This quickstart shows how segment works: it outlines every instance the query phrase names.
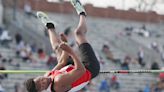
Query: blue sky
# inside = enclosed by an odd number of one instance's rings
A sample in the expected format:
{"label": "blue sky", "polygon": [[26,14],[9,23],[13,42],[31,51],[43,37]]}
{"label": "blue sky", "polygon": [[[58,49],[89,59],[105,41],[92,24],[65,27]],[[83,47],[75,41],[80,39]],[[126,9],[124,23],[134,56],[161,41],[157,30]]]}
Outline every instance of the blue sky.
{"label": "blue sky", "polygon": [[[148,4],[147,6],[146,4],[146,8],[144,8],[145,6],[145,5],[140,6],[142,7],[142,9],[150,10],[150,9],[155,11],[159,14],[164,14],[164,0],[81,0],[82,3],[84,4],[88,3],[92,3],[94,6],[99,7],[106,7],[113,6],[117,9],[121,9],[128,10],[130,8],[134,8],[138,6],[139,2],[140,1],[144,1]],[[152,9],[150,5],[153,1],[157,1],[157,2],[153,8]],[[58,0],[47,0],[50,1],[60,1]],[[69,0],[64,0],[67,1]],[[137,10],[139,10],[138,8]]]}

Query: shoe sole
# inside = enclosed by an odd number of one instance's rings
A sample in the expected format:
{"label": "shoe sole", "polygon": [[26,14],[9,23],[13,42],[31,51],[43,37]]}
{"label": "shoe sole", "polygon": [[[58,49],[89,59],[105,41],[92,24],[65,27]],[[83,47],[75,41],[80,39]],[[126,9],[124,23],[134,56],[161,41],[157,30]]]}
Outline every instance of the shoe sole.
{"label": "shoe sole", "polygon": [[57,23],[55,22],[50,20],[50,19],[47,14],[41,11],[39,11],[36,13],[37,17],[41,22],[42,23],[45,25],[48,23],[53,23],[56,27]]}
{"label": "shoe sole", "polygon": [[49,22],[50,20],[47,14],[43,12],[39,11],[36,13],[38,19],[39,19],[45,26],[47,22],[48,24],[48,20]]}
{"label": "shoe sole", "polygon": [[86,12],[85,10],[84,7],[79,0],[71,0],[71,3],[79,15],[81,12],[87,13]]}

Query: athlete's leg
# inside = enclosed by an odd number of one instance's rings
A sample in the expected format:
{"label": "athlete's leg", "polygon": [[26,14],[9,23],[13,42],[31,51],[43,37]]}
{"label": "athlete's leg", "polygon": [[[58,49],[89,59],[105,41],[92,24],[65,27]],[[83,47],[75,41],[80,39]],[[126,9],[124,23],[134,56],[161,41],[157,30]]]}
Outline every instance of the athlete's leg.
{"label": "athlete's leg", "polygon": [[[62,52],[60,56],[59,62],[63,64],[64,66],[67,65],[69,57],[68,53],[62,50]],[[60,38],[62,42],[67,42],[68,41],[65,35],[64,34],[63,32],[61,35],[60,33]]]}
{"label": "athlete's leg", "polygon": [[62,50],[59,48],[58,47],[61,42],[60,38],[59,37],[59,36],[56,31],[53,23],[47,23],[46,26],[48,30],[47,30],[49,35],[49,39],[53,50],[53,52],[54,50],[57,55],[57,56],[58,61],[62,53]]}
{"label": "athlete's leg", "polygon": [[85,43],[87,43],[86,34],[87,30],[86,25],[86,16],[82,15],[80,15],[80,18],[79,23],[77,27],[74,32],[76,41],[78,45]]}
{"label": "athlete's leg", "polygon": [[74,32],[76,41],[77,41],[78,46],[79,45],[83,43],[86,43],[87,41],[85,36],[87,35],[85,35],[87,31],[86,24],[86,13],[84,8],[80,2],[79,0],[71,0],[71,2],[77,12],[80,17],[79,23],[77,27]]}
{"label": "athlete's leg", "polygon": [[82,15],[80,15],[80,18],[78,26],[75,30],[74,32],[76,41],[78,45],[85,43],[87,43],[86,34],[87,30],[86,25],[86,16]]}
{"label": "athlete's leg", "polygon": [[61,40],[60,39],[61,36],[61,39],[63,39],[65,38],[65,40],[62,40],[64,41],[68,40],[63,36],[65,35],[61,35],[60,37],[59,36],[56,31],[55,28],[54,22],[52,21],[50,21],[49,17],[43,12],[37,12],[37,16],[39,20],[40,19],[43,24],[47,27],[47,30],[49,35],[49,39],[53,50],[57,55],[57,57],[58,63],[65,62],[66,62],[67,57],[68,57],[67,53],[66,53],[63,51],[58,47],[61,42],[63,41]]}
{"label": "athlete's leg", "polygon": [[59,48],[59,45],[64,42],[67,42],[67,39],[64,34],[61,34],[60,37],[58,35],[55,30],[56,29],[48,29],[48,31],[50,42],[54,51],[55,51],[57,55],[58,63],[62,64],[63,67],[66,65],[68,60],[67,60],[69,57],[68,53],[67,53]]}
{"label": "athlete's leg", "polygon": [[[66,52],[59,48],[61,47],[59,47],[60,45],[61,44],[66,41],[66,38],[62,35],[59,37],[60,36],[56,33],[55,28],[53,24],[54,23],[47,23],[46,26],[48,28],[48,32],[51,45],[53,49],[56,53],[57,54],[57,58],[58,64],[51,70],[53,71],[54,70],[58,70],[62,68],[67,64],[67,60],[69,56]],[[60,37],[61,37],[62,40],[60,40]],[[45,77],[47,74],[46,72]]]}
{"label": "athlete's leg", "polygon": [[87,27],[86,26],[86,14],[85,10],[81,4],[79,0],[71,0],[71,2],[78,14],[79,14],[80,18],[79,23],[77,27],[74,32],[75,37],[76,41],[79,46],[79,48],[81,60],[85,65],[85,66],[92,74],[92,78],[96,77],[99,74],[100,66],[96,56],[91,46],[88,42],[86,38]]}

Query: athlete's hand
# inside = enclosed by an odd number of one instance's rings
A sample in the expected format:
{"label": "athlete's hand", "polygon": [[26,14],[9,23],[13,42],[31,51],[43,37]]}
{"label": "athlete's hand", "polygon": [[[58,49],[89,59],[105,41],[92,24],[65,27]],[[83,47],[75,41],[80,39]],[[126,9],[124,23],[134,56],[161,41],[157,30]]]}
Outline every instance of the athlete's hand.
{"label": "athlete's hand", "polygon": [[59,49],[60,48],[66,52],[70,55],[73,55],[74,54],[73,50],[67,43],[63,42],[59,45]]}
{"label": "athlete's hand", "polygon": [[60,39],[64,42],[68,42],[66,35],[63,33],[60,34]]}

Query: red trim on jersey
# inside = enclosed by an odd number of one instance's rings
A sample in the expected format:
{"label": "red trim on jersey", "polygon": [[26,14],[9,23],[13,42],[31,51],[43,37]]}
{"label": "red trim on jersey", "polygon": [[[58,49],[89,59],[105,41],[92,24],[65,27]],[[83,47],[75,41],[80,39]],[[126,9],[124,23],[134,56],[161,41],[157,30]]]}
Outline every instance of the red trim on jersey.
{"label": "red trim on jersey", "polygon": [[77,86],[81,84],[82,83],[89,81],[90,81],[91,77],[91,75],[90,71],[86,70],[86,71],[79,79],[72,83],[72,88]]}
{"label": "red trim on jersey", "polygon": [[55,76],[60,75],[58,74],[62,74],[63,73],[58,70],[54,70],[56,71],[51,71],[49,75],[51,78],[53,80]]}

